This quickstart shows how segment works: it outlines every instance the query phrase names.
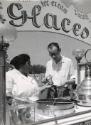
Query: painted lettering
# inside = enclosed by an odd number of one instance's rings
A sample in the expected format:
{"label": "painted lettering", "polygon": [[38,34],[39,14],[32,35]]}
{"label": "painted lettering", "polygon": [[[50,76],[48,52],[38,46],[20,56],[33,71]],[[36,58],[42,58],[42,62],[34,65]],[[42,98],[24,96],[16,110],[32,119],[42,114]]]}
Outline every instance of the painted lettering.
{"label": "painted lettering", "polygon": [[61,23],[62,30],[67,33],[71,30],[67,29],[66,25],[67,26],[70,26],[71,21],[67,18],[64,18]]}
{"label": "painted lettering", "polygon": [[[82,27],[81,24],[78,23],[72,24],[71,20],[67,18],[62,18],[60,14],[60,18],[58,15],[51,12],[51,13],[46,12],[43,16],[42,14],[43,17],[41,19],[41,12],[43,15],[42,10],[40,5],[34,5],[31,11],[32,12],[27,13],[27,10],[23,10],[23,6],[19,3],[12,3],[8,6],[7,11],[7,13],[9,17],[11,20],[8,22],[12,25],[16,27],[20,27],[25,25],[24,24],[28,21],[26,20],[30,20],[32,25],[37,28],[42,28],[40,27],[44,26],[48,29],[59,30],[59,31],[61,30],[65,32],[65,33],[69,33],[72,32],[74,36],[78,36],[83,39],[86,39],[89,35],[89,31],[87,27]],[[16,15],[14,11],[14,7],[16,7],[17,11],[19,11],[20,15],[18,16]],[[51,2],[52,6],[56,6],[57,3],[53,1]],[[46,6],[44,5],[46,4],[42,3],[44,6],[42,7]],[[41,22],[39,21],[40,19],[41,21]]]}
{"label": "painted lettering", "polygon": [[[41,6],[37,5],[35,5],[32,10],[32,22],[35,27],[39,28],[41,26],[39,25],[38,25],[37,21],[37,17],[40,13],[41,9]],[[31,19],[31,18],[30,17],[30,19]]]}
{"label": "painted lettering", "polygon": [[[46,27],[51,29],[54,28],[56,30],[60,30],[60,28],[58,28],[57,23],[57,16],[52,14],[47,13],[44,17],[44,23]],[[49,20],[49,18],[50,18],[50,19]]]}
{"label": "painted lettering", "polygon": [[[10,23],[10,24],[15,26],[18,27],[25,25],[24,24],[27,20],[27,14],[25,10],[22,10],[20,16],[16,16],[13,11],[14,6],[17,7],[18,10],[20,10],[24,7],[19,3],[13,3],[9,5],[7,9],[8,16],[12,19],[14,19],[8,22]],[[21,18],[21,23],[19,24],[15,24],[14,20],[15,22],[15,20],[20,20]]]}
{"label": "painted lettering", "polygon": [[77,23],[73,25],[73,33],[77,36],[81,35],[80,34],[79,32],[81,28],[81,25]]}

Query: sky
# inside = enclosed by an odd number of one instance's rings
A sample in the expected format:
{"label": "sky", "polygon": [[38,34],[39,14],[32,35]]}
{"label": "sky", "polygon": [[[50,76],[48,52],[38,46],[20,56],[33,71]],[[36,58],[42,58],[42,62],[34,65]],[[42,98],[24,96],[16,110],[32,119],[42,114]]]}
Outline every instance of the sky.
{"label": "sky", "polygon": [[9,59],[10,58],[11,58],[21,53],[26,53],[30,55],[32,64],[39,64],[46,65],[46,62],[50,59],[47,49],[47,45],[51,42],[58,42],[60,46],[62,49],[62,55],[63,55],[72,59],[75,65],[76,63],[74,56],[72,55],[72,51],[76,49],[86,49],[90,48],[90,46],[84,43],[70,37],[59,34],[44,32],[19,32],[18,34],[18,38],[14,41],[15,42],[11,44],[8,50]]}
{"label": "sky", "polygon": [[[59,34],[46,32],[18,32],[18,36],[16,40],[11,44],[8,50],[8,54],[9,58],[10,59],[17,55],[21,53],[26,53],[30,55],[32,64],[39,64],[46,65],[46,63],[49,59],[50,58],[48,54],[47,47],[47,45],[51,42],[58,42],[62,49],[62,55],[66,55],[65,56],[70,58],[72,59],[75,66],[76,66],[76,61],[73,55],[72,56],[72,51],[75,49],[87,49],[91,48],[91,46],[88,45],[82,42],[70,37]],[[86,14],[91,12],[91,0],[62,0],[60,1],[64,2],[67,7],[69,7],[72,3],[76,9],[77,8],[80,11],[86,13]]]}

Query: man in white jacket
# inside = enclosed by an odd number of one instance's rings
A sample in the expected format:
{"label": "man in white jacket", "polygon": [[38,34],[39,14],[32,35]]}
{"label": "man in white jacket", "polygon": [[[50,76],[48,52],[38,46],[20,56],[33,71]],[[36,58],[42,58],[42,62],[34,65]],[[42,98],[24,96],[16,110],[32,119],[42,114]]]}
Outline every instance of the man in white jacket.
{"label": "man in white jacket", "polygon": [[[58,43],[54,42],[53,42],[48,45],[48,49],[49,55],[51,58],[47,63],[46,67],[46,71],[45,75],[46,79],[52,78],[50,79],[52,80],[54,87],[55,85],[58,89],[59,88],[63,86],[65,86],[66,83],[73,83],[75,82],[74,69],[72,60],[66,57],[61,54],[61,48],[60,48]],[[58,95],[59,97],[61,93],[60,92],[60,88],[59,90]]]}

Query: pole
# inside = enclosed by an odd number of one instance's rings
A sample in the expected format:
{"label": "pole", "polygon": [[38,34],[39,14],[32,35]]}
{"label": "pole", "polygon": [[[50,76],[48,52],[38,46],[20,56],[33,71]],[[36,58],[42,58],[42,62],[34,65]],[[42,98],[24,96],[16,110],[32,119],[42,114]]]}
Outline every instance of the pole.
{"label": "pole", "polygon": [[0,50],[0,123],[1,121],[0,125],[6,125],[6,98],[5,100],[6,96],[6,91],[5,78],[5,57],[4,59],[5,55],[5,52],[2,50]]}
{"label": "pole", "polygon": [[9,45],[10,44],[4,43],[3,36],[1,37],[2,39],[0,42],[0,125],[6,125],[6,84],[5,80],[6,82],[5,77],[5,73],[6,59],[5,61],[6,55],[6,50]]}
{"label": "pole", "polygon": [[81,80],[80,75],[80,67],[78,62],[77,65],[77,83],[79,86],[80,82],[80,78]]}

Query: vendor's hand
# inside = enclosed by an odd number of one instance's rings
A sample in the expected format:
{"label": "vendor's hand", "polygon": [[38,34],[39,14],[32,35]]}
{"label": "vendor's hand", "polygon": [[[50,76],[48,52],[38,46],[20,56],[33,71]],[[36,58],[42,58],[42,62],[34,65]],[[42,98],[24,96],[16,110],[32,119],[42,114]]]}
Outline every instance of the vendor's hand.
{"label": "vendor's hand", "polygon": [[49,81],[45,79],[41,81],[43,82],[41,83],[44,83],[46,85],[54,85],[52,84],[54,83]]}
{"label": "vendor's hand", "polygon": [[70,79],[72,80],[69,80],[65,83],[65,87],[68,87],[70,89],[76,89],[75,79]]}
{"label": "vendor's hand", "polygon": [[49,83],[53,83],[52,78],[52,76],[50,74],[47,78],[47,79]]}
{"label": "vendor's hand", "polygon": [[75,79],[71,79],[67,81],[66,80],[65,84],[70,84],[75,83]]}
{"label": "vendor's hand", "polygon": [[50,74],[48,77],[43,79],[42,82],[42,83],[46,84],[53,85],[52,76]]}

